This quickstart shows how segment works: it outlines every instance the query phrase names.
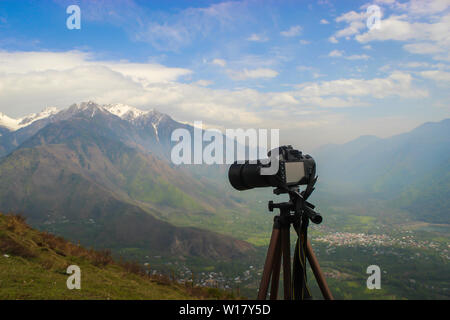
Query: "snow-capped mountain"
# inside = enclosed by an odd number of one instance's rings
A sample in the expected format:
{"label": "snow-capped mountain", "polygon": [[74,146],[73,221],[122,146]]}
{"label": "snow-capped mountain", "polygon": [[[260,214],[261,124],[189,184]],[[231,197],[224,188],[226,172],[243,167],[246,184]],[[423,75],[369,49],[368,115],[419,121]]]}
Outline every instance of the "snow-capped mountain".
{"label": "snow-capped mountain", "polygon": [[24,117],[17,119],[12,118],[7,116],[0,112],[0,127],[5,127],[11,131],[15,131],[19,129],[27,126],[31,124],[36,121],[48,118],[58,113],[58,109],[54,107],[47,107],[42,111],[38,113],[33,113]]}
{"label": "snow-capped mountain", "polygon": [[147,114],[152,111],[144,111],[128,105],[122,104],[107,104],[109,105],[104,105],[103,108],[113,114],[125,120],[127,120],[131,121],[143,116]]}
{"label": "snow-capped mountain", "polygon": [[159,140],[158,129],[161,123],[174,122],[169,116],[154,109],[150,110],[143,110],[124,104],[119,103],[117,104],[108,104],[100,105],[91,101],[90,101],[72,105],[69,109],[72,113],[83,112],[92,116],[99,112],[112,114],[132,124],[137,127],[143,128],[151,126],[155,132],[156,139]]}
{"label": "snow-capped mountain", "polygon": [[0,127],[6,128],[9,130],[15,131],[16,130],[20,127],[18,127],[19,120],[11,118],[6,115],[2,113],[0,113]]}
{"label": "snow-capped mountain", "polygon": [[155,134],[157,140],[159,140],[158,128],[164,120],[172,120],[169,116],[158,111],[153,109],[148,111],[144,111],[128,105],[120,104],[111,104],[100,106],[105,110],[131,123],[136,126],[143,127],[150,126],[154,128]]}
{"label": "snow-capped mountain", "polygon": [[105,137],[113,136],[131,146],[140,148],[149,152],[163,154],[167,154],[168,147],[171,143],[171,134],[175,128],[189,128],[189,126],[177,122],[167,115],[155,110],[143,110],[124,104],[109,104],[101,105],[91,101],[77,104],[73,104],[67,108],[59,111],[55,108],[48,108],[39,113],[29,115],[18,119],[14,119],[5,115],[0,114],[0,157],[8,154],[41,130],[52,124],[63,123],[70,125],[77,121],[83,121],[88,125],[96,126],[98,132]]}
{"label": "snow-capped mountain", "polygon": [[71,105],[69,108],[60,111],[54,107],[49,107],[38,113],[33,113],[18,119],[12,118],[0,112],[0,127],[6,128],[10,131],[16,131],[22,128],[26,127],[39,120],[43,120],[55,116],[58,120],[70,118],[71,116],[79,113],[83,113],[92,117],[99,112],[108,113],[112,114],[120,118],[136,125],[144,125],[151,124],[156,131],[159,123],[164,119],[171,119],[168,115],[159,112],[155,110],[143,110],[124,104],[109,104],[101,105],[91,101]]}
{"label": "snow-capped mountain", "polygon": [[170,119],[169,116],[158,111],[153,109],[148,111],[144,111],[128,105],[122,104],[110,104],[108,105],[103,105],[102,108],[126,121],[130,122],[136,125],[146,125],[151,124],[154,128],[157,133],[157,128],[163,119]]}
{"label": "snow-capped mountain", "polygon": [[19,124],[18,122],[19,127],[24,127],[38,120],[44,119],[52,116],[58,113],[59,112],[57,108],[53,107],[48,107],[39,113],[33,113],[25,117],[21,118]]}

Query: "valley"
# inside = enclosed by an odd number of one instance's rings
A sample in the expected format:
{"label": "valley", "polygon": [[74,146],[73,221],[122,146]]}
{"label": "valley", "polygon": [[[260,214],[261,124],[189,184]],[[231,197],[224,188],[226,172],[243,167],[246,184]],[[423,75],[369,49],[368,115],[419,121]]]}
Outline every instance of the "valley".
{"label": "valley", "polygon": [[[147,266],[156,274],[175,275],[181,284],[191,280],[200,285],[237,290],[251,299],[256,295],[272,226],[273,213],[267,211],[267,200],[284,201],[284,197],[273,195],[270,189],[239,192],[232,189],[227,180],[227,168],[219,166],[175,166],[170,162],[171,134],[174,128],[181,127],[193,130],[189,125],[179,123],[157,111],[144,112],[125,105],[103,105],[87,102],[41,116],[36,116],[25,126],[11,130],[0,124],[0,211],[22,213],[32,226],[97,249],[111,249],[113,255]],[[364,137],[340,146],[326,146],[312,152],[318,164],[319,181],[311,199],[325,220],[320,226],[311,226],[310,238],[337,299],[449,299],[449,208],[447,204],[449,188],[448,154],[450,122],[446,120],[439,123],[425,124],[409,133],[387,139]],[[371,291],[366,288],[366,268],[374,263],[382,269],[382,290]],[[315,297],[321,297],[311,274],[310,283]],[[420,167],[428,170],[418,170],[417,161],[423,161]],[[417,146],[412,153],[410,146],[413,141]]]}

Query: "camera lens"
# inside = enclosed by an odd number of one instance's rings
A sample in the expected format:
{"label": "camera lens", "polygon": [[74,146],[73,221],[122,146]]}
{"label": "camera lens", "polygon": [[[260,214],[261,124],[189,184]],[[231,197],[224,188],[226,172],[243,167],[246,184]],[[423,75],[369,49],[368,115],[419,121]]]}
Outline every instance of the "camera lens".
{"label": "camera lens", "polygon": [[234,188],[241,191],[261,187],[266,187],[275,186],[272,182],[273,177],[260,175],[261,163],[252,164],[248,162],[248,161],[242,164],[235,163],[230,166],[228,175],[230,183]]}

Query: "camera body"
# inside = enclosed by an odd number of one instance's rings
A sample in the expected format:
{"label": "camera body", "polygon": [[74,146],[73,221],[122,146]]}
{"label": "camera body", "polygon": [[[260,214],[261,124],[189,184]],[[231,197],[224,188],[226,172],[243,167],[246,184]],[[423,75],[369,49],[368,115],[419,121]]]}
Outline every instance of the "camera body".
{"label": "camera body", "polygon": [[[303,155],[301,151],[294,149],[289,145],[278,148],[278,158],[279,164],[277,173],[272,175],[261,175],[261,168],[270,168],[271,162],[264,164],[258,159],[255,164],[248,161],[241,164],[236,162],[230,166],[229,173],[229,180],[232,186],[238,190],[247,190],[262,187],[272,187],[286,189],[292,186],[305,185],[309,184],[311,180],[315,178],[316,166],[314,159],[308,155]],[[274,149],[268,152],[268,157],[273,161],[277,159],[272,156]]]}

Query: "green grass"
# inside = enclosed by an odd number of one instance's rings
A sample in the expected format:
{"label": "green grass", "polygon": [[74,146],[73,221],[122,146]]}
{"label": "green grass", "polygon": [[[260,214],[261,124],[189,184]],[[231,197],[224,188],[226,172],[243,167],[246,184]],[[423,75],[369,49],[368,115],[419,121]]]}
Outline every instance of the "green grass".
{"label": "green grass", "polygon": [[[125,299],[162,299],[166,300],[233,298],[233,296],[224,291],[207,288],[184,286],[171,281],[167,278],[161,277],[149,277],[136,263],[116,263],[107,251],[99,252],[70,243],[61,238],[50,234],[37,231],[25,224],[23,218],[17,216],[0,214],[0,300],[21,299]],[[81,270],[81,290],[69,290],[65,284],[69,276],[66,272],[68,265],[78,265]]]}
{"label": "green grass", "polygon": [[81,270],[81,290],[69,290],[66,285],[67,277],[64,267],[53,267],[47,269],[34,259],[30,261],[14,255],[6,259],[3,255],[0,259],[0,299],[117,299],[193,299],[180,287],[159,284],[149,280],[145,280],[140,276],[128,273],[118,266],[109,266],[105,268],[99,268],[79,259],[68,258],[70,263],[78,265]]}

